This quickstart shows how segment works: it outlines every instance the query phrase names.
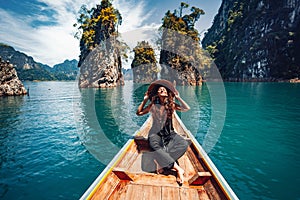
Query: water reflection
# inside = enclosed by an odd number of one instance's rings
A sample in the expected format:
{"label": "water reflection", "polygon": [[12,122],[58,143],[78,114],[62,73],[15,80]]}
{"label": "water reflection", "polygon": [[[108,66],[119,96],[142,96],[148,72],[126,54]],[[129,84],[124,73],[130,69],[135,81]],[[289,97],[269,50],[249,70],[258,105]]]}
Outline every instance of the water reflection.
{"label": "water reflection", "polygon": [[[15,129],[15,127],[20,119],[21,108],[24,102],[24,96],[10,96],[6,97],[0,97],[0,169],[4,169],[6,164],[10,162],[15,162],[15,152],[10,149],[12,149],[10,141],[14,138],[16,134],[13,133],[9,130]],[[7,193],[9,189],[9,185],[4,181],[4,182],[0,183],[0,198],[4,197],[6,193]],[[1,170],[0,173],[1,175]]]}
{"label": "water reflection", "polygon": [[[98,159],[102,163],[107,165],[114,156],[119,150],[119,147],[114,144],[107,136],[106,130],[112,130],[112,126],[104,124],[102,116],[103,117],[108,114],[109,108],[105,100],[108,96],[106,89],[94,89],[89,88],[85,89],[81,89],[79,93],[79,98],[75,99],[74,106],[74,114],[76,121],[77,129],[80,138],[82,142],[90,153]],[[110,127],[104,127],[104,125],[108,126]]]}
{"label": "water reflection", "polygon": [[136,114],[136,106],[133,101],[132,94],[134,94],[135,88],[133,83],[128,81],[127,83],[126,81],[126,86],[117,88],[113,91],[111,98],[111,104],[112,116],[119,128],[119,131],[124,134],[128,135],[128,137],[133,135],[140,127],[140,126],[135,119],[137,118]]}
{"label": "water reflection", "polygon": [[[80,134],[81,140],[91,154],[95,156],[100,162],[107,165],[110,161],[119,151],[124,145],[140,127],[146,119],[142,118],[138,118],[136,115],[137,101],[139,98],[143,98],[144,91],[139,88],[144,86],[135,85],[131,82],[126,82],[125,86],[113,88],[93,88],[81,89],[79,93],[79,98],[76,100],[74,108],[75,116],[77,123],[77,128]],[[143,91],[142,95],[139,94]]]}
{"label": "water reflection", "polygon": [[18,121],[18,117],[21,111],[20,109],[22,106],[24,102],[24,98],[27,98],[23,96],[9,96],[7,97],[0,97],[0,129],[4,128],[3,129],[3,130],[8,127],[12,126]]}

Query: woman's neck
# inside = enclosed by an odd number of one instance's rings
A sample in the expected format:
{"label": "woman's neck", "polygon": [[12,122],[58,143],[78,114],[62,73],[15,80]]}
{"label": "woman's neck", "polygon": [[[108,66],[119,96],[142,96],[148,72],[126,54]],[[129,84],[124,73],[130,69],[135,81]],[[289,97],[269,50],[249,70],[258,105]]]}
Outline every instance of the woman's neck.
{"label": "woman's neck", "polygon": [[159,96],[160,102],[162,105],[164,102],[166,97],[164,96]]}

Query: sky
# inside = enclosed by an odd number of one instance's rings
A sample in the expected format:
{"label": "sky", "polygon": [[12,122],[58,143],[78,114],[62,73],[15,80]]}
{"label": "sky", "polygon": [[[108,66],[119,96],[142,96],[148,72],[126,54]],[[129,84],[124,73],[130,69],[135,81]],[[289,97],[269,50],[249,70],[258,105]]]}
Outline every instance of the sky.
{"label": "sky", "polygon": [[[101,0],[10,0],[0,0],[0,42],[9,45],[33,58],[36,62],[40,62],[52,66],[63,62],[67,59],[78,59],[80,54],[79,45],[79,40],[73,36],[78,31],[73,25],[76,21],[80,7],[85,4],[89,9],[101,3]],[[173,11],[179,8],[180,4],[183,0],[113,0],[113,6],[118,9],[122,16],[123,20],[122,24],[119,28],[119,30],[124,40],[132,49],[138,40],[150,37],[142,34],[148,29],[157,30],[161,24],[163,16],[168,10]],[[202,35],[211,26],[215,15],[216,15],[221,4],[221,0],[185,0],[191,7],[194,6],[204,10],[206,14],[201,16],[195,26]]]}

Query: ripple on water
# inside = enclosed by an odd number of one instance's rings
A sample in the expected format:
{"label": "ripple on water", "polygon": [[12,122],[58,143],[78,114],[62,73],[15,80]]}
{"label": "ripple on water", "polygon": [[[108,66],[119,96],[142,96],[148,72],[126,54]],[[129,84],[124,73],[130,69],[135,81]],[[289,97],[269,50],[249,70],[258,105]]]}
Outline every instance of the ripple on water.
{"label": "ripple on water", "polygon": [[[78,199],[120,148],[131,134],[143,124],[147,116],[137,117],[134,112],[143,97],[146,87],[137,87],[130,83],[121,88],[102,90],[78,90],[75,82],[25,82],[25,86],[30,88],[30,96],[5,98],[0,99],[0,199]],[[298,187],[300,180],[298,170],[300,166],[298,141],[300,136],[297,131],[300,127],[298,122],[300,118],[299,89],[300,85],[257,83],[225,83],[227,102],[227,106],[225,124],[216,144],[208,154],[240,199],[299,199]],[[209,91],[205,86],[197,88],[187,87],[178,89],[192,108],[189,112],[181,115],[183,121],[201,143],[205,140],[208,130],[220,125],[215,121],[211,122],[212,109]],[[88,101],[89,95],[93,95],[93,102]],[[193,98],[194,93],[199,96]],[[223,114],[217,111],[217,115]]]}

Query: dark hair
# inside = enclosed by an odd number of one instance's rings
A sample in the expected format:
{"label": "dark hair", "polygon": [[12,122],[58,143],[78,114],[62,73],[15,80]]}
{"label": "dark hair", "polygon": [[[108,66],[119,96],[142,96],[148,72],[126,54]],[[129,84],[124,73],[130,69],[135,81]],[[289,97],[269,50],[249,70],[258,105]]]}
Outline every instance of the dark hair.
{"label": "dark hair", "polygon": [[174,111],[174,108],[175,104],[173,99],[174,99],[175,94],[167,87],[163,85],[158,85],[160,84],[156,85],[155,86],[153,89],[151,94],[149,95],[150,99],[153,99],[153,103],[156,104],[160,104],[160,100],[158,94],[157,94],[160,87],[162,87],[166,88],[168,95],[168,97],[166,97],[164,102],[163,103],[167,112],[168,117],[171,117]]}

